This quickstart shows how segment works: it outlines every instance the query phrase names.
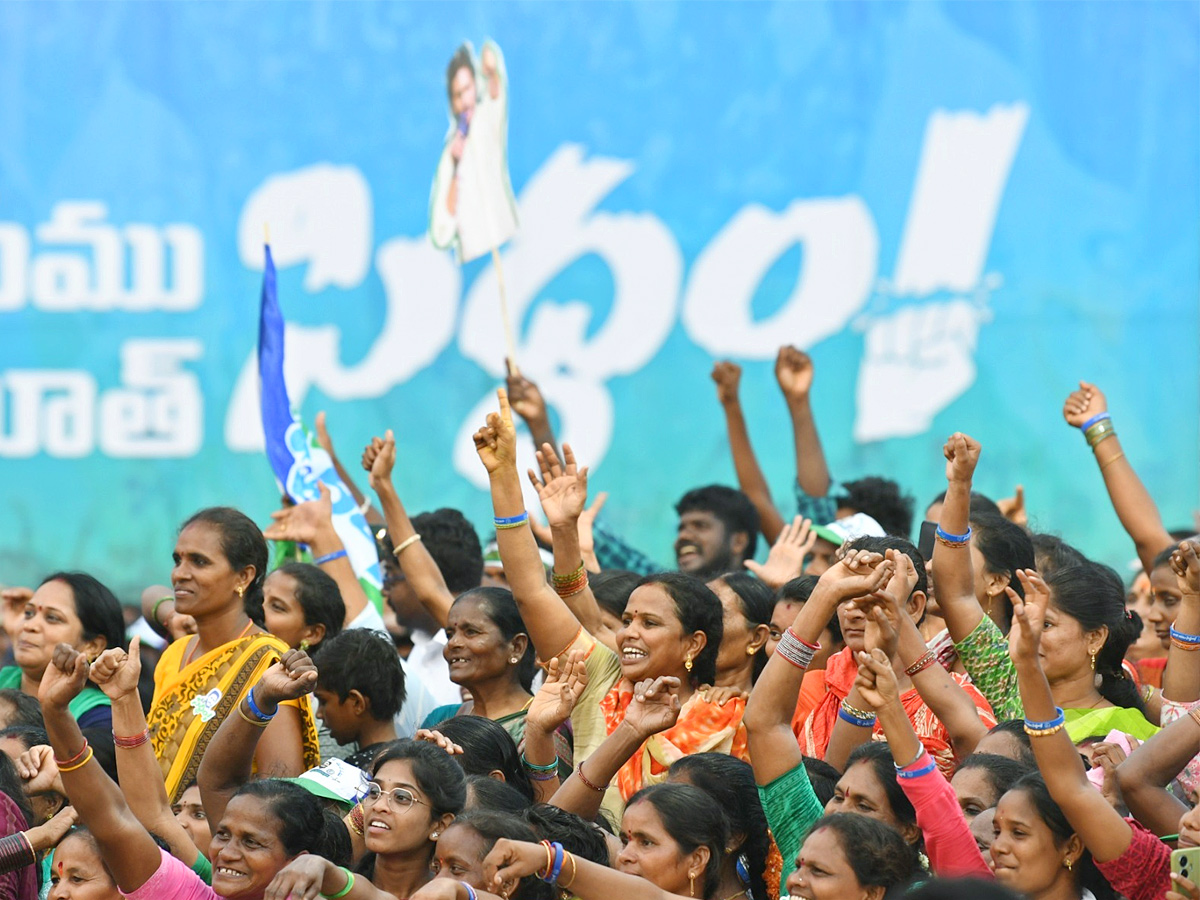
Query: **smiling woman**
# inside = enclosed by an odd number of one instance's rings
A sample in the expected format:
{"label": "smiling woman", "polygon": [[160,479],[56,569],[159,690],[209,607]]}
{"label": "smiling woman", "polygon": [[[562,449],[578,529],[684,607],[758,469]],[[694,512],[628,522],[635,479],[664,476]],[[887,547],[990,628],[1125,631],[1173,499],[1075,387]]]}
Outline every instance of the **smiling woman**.
{"label": "smiling woman", "polygon": [[[177,538],[172,575],[176,610],[197,620],[197,634],[176,640],[164,652],[155,671],[155,694],[148,718],[154,749],[161,765],[169,797],[175,803],[185,786],[196,777],[202,755],[223,721],[246,696],[258,677],[289,649],[285,643],[266,633],[248,612],[262,610],[262,587],[267,561],[267,545],[259,528],[238,510],[222,507],[201,510],[184,523]],[[307,698],[285,703],[278,716],[267,727],[255,760],[259,774],[291,778],[320,763],[314,717]]]}

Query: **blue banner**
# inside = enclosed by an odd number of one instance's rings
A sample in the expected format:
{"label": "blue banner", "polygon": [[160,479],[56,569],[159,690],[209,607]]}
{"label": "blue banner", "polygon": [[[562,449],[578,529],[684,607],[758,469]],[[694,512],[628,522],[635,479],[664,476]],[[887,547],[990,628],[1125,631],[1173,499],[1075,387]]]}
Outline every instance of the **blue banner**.
{"label": "blue banner", "polygon": [[1200,344],[1200,8],[1193,2],[464,4],[386,3],[0,4],[0,583],[29,583],[57,567],[85,568],[126,594],[167,577],[176,526],[201,505],[236,504],[266,526],[278,498],[261,431],[255,346],[264,224],[269,222],[287,333],[286,377],[292,404],[308,419],[324,408],[340,455],[351,465],[372,435],[396,429],[398,487],[411,510],[456,505],[485,530],[491,509],[470,436],[493,406],[505,348],[491,255],[462,266],[428,240],[430,189],[446,139],[449,57],[464,41],[503,47],[508,110],[507,156],[520,228],[500,252],[519,365],[552,402],[557,427],[610,496],[603,520],[656,558],[671,559],[675,500],[690,486],[734,478],[710,371],[714,359],[738,360],[749,428],[782,512],[793,509],[791,432],[771,367],[780,344],[801,345],[816,359],[814,406],[833,475],[891,474],[925,503],[944,486],[941,442],[956,429],[983,441],[976,489],[1001,497],[1023,483],[1033,523],[1118,566],[1133,556],[1082,438],[1062,422],[1062,401],[1082,377],[1105,391],[1126,451],[1172,527],[1189,523],[1197,506]]}

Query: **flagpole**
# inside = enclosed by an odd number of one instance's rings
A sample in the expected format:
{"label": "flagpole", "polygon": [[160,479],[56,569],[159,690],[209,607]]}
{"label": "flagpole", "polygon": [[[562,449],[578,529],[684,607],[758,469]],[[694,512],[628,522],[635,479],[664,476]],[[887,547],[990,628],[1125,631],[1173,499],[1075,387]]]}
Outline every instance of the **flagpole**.
{"label": "flagpole", "polygon": [[501,258],[497,248],[493,245],[490,250],[498,282],[500,307],[500,312],[503,325],[507,359],[507,368],[510,375],[516,377],[520,377],[520,371],[517,364],[513,331],[508,311],[504,275]]}

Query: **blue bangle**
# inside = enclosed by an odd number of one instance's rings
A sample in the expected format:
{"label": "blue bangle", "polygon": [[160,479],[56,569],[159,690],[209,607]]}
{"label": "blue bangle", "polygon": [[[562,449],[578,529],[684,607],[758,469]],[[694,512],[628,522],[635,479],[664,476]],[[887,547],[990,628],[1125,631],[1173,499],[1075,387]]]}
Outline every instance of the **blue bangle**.
{"label": "blue bangle", "polygon": [[256,703],[254,697],[254,687],[247,693],[247,702],[252,714],[262,722],[270,722],[274,717],[276,713],[268,714],[263,713]]}
{"label": "blue bangle", "polygon": [[319,566],[348,556],[347,550],[342,549],[314,559],[312,564]]}
{"label": "blue bangle", "polygon": [[518,515],[508,517],[494,516],[494,525],[499,528],[509,528],[516,527],[528,521],[529,515],[527,510]]}
{"label": "blue bangle", "polygon": [[1101,421],[1112,418],[1108,412],[1104,412],[1094,416],[1086,421],[1080,426],[1080,430],[1086,433],[1087,429]]}
{"label": "blue bangle", "polygon": [[467,892],[469,900],[478,900],[477,894],[474,888],[468,883],[464,881],[459,882],[464,886]]}
{"label": "blue bangle", "polygon": [[877,720],[875,717],[869,718],[861,718],[850,714],[843,710],[839,709],[838,714],[840,719],[858,727],[873,727]]}
{"label": "blue bangle", "polygon": [[969,526],[965,534],[959,535],[951,534],[943,530],[939,523],[935,531],[935,535],[943,541],[953,544],[963,544],[968,542],[972,535],[972,530]]}
{"label": "blue bangle", "polygon": [[931,760],[930,762],[918,769],[912,770],[902,770],[897,767],[896,774],[896,778],[905,780],[922,777],[936,771],[937,766],[935,762]]}
{"label": "blue bangle", "polygon": [[1056,707],[1056,717],[1052,720],[1041,722],[1037,722],[1025,719],[1024,725],[1028,729],[1035,731],[1043,731],[1062,726],[1065,722],[1064,712],[1061,708]]}
{"label": "blue bangle", "polygon": [[564,849],[562,844],[557,842],[551,842],[550,845],[554,852],[554,862],[551,870],[545,874],[542,880],[550,884],[554,884],[557,880],[561,873],[565,857]]}
{"label": "blue bangle", "polygon": [[1170,637],[1182,643],[1192,645],[1200,645],[1200,635],[1190,634],[1184,633],[1176,630],[1174,626],[1170,626]]}

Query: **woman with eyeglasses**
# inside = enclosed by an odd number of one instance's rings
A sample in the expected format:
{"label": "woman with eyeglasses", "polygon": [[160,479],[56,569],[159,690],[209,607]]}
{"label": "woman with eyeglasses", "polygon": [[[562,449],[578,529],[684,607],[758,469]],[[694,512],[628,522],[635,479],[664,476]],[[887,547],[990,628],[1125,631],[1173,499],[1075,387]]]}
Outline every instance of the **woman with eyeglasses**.
{"label": "woman with eyeglasses", "polygon": [[358,866],[357,872],[381,891],[396,897],[409,897],[433,877],[431,866],[439,837],[464,807],[466,795],[464,772],[443,749],[429,742],[404,739],[393,743],[376,758],[367,794],[360,803],[362,822],[358,824],[358,812],[354,813],[351,828],[362,829],[368,854]]}

